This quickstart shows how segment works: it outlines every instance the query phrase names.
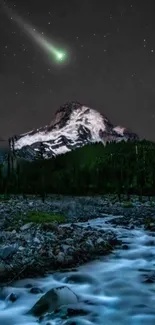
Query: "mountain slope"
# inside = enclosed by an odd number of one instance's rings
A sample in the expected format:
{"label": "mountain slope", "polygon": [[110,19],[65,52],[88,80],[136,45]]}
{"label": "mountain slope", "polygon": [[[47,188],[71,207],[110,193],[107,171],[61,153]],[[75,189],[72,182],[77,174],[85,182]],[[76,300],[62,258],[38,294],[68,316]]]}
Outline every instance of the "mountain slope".
{"label": "mountain slope", "polygon": [[41,143],[43,143],[45,151],[44,157],[47,158],[60,154],[65,153],[71,150],[89,143],[97,142],[101,142],[104,144],[109,141],[133,140],[138,139],[138,136],[127,129],[119,126],[114,127],[107,118],[96,110],[85,106],[77,102],[67,102],[65,105],[60,107],[57,111],[54,118],[49,125],[44,126],[21,135],[10,138],[10,146],[12,150],[14,149],[17,155],[26,159],[34,159]]}

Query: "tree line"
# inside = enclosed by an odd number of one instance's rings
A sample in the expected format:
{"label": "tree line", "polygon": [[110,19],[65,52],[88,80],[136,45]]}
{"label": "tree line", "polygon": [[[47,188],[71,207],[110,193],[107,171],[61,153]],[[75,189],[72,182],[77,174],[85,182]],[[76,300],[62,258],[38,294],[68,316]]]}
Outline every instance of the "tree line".
{"label": "tree line", "polygon": [[110,193],[116,193],[120,200],[121,194],[125,194],[129,197],[131,194],[153,196],[155,195],[155,143],[144,140],[142,141],[122,141],[118,143],[113,142],[109,143],[105,146],[101,143],[89,144],[66,153],[48,159],[44,159],[44,155],[45,151],[43,143],[40,144],[40,149],[34,161],[28,161],[17,158],[15,152],[11,150],[7,156],[7,161],[1,164],[0,173],[0,193],[13,194],[30,194],[41,195],[44,201],[47,194],[78,195],[100,195]]}

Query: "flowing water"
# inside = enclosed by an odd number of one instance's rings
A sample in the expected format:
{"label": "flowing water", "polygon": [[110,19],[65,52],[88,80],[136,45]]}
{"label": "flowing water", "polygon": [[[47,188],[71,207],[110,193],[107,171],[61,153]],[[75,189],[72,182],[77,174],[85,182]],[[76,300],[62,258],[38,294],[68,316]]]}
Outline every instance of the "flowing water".
{"label": "flowing water", "polygon": [[[88,325],[98,324],[107,325],[155,325],[155,233],[147,232],[141,229],[128,230],[119,226],[114,228],[109,224],[105,224],[105,219],[95,219],[88,223],[92,226],[113,229],[124,243],[128,245],[128,249],[116,249],[112,254],[95,261],[79,267],[76,271],[59,273],[57,272],[43,278],[37,279],[29,279],[16,282],[13,286],[5,289],[6,299],[2,295],[0,302],[0,325],[32,325],[41,324],[56,325],[67,324]],[[67,321],[61,319],[59,313],[51,315],[51,321],[44,320],[41,322],[36,318],[25,314],[43,294],[31,294],[29,289],[24,287],[28,283],[40,288],[46,293],[50,289],[57,286],[66,285],[79,295],[82,302],[78,305],[89,313],[86,315],[69,317]],[[11,293],[17,294],[18,299],[12,303],[7,296]],[[71,276],[76,274],[76,277]]]}

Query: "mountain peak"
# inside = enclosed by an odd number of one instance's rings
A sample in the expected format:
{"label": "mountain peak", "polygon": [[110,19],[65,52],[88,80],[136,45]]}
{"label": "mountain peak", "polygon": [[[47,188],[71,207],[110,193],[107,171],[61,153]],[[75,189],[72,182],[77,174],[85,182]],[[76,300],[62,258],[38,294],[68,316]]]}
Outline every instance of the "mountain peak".
{"label": "mountain peak", "polygon": [[69,118],[71,114],[74,110],[80,109],[82,108],[82,104],[81,104],[77,101],[69,101],[67,102],[58,109],[55,114],[55,117],[51,122],[49,126],[55,126],[59,123],[60,123],[61,120],[63,120],[62,124],[63,126],[65,121],[66,123]]}
{"label": "mountain peak", "polygon": [[44,145],[46,153],[46,158],[70,151],[71,150],[89,143],[101,142],[105,145],[107,142],[114,141],[118,142],[118,141],[131,139],[132,140],[138,139],[138,136],[124,127],[119,126],[115,126],[102,114],[96,110],[83,105],[77,101],[71,101],[66,103],[57,110],[54,118],[49,125],[44,126],[21,135],[12,137],[10,143],[11,148],[15,148],[16,154],[27,159],[34,159],[35,156],[39,148],[41,141]]}
{"label": "mountain peak", "polygon": [[67,101],[65,104],[60,106],[60,107],[56,112],[56,114],[62,112],[69,112],[67,111],[72,112],[74,110],[81,108],[82,108],[83,105],[79,102],[77,101]]}

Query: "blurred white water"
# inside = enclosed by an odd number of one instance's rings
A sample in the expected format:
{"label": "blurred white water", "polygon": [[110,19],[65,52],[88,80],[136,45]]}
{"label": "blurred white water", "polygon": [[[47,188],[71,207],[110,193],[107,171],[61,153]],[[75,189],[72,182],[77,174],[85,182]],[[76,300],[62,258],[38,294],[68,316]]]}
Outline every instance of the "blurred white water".
{"label": "blurred white water", "polygon": [[[105,224],[105,220],[110,218],[90,220],[89,225],[96,227],[114,230],[123,242],[128,245],[129,249],[117,249],[110,255],[82,266],[75,272],[54,273],[44,278],[36,279],[28,279],[16,282],[13,287],[5,288],[5,299],[0,300],[0,325],[25,325],[48,324],[47,320],[40,321],[34,317],[24,315],[30,309],[43,294],[31,294],[29,289],[24,286],[29,283],[42,289],[44,293],[54,287],[66,285],[72,289],[81,299],[81,306],[87,307],[92,313],[85,316],[76,316],[70,319],[78,325],[95,325],[99,324],[104,325],[155,325],[155,234],[138,229],[134,230],[128,230],[121,227],[113,227],[109,224]],[[72,324],[67,321],[60,318],[58,313],[52,317],[50,325]],[[70,275],[83,275],[83,281],[69,281]],[[19,297],[14,303],[10,302],[7,298],[11,292],[15,294]],[[147,283],[144,280],[148,278],[154,279]]]}

